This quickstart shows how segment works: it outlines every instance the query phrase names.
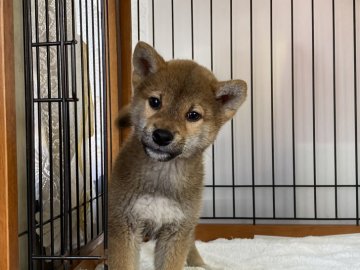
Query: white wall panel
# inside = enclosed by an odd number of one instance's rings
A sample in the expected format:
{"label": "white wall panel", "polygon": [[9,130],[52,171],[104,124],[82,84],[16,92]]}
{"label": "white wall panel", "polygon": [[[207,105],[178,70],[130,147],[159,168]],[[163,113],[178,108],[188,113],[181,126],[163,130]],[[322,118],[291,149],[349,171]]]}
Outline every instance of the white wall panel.
{"label": "white wall panel", "polygon": [[[214,145],[205,151],[205,184],[203,216],[222,218],[249,218],[250,222],[253,216],[266,218],[305,219],[293,222],[306,222],[310,219],[356,218],[359,208],[356,204],[358,194],[354,186],[356,182],[355,138],[354,61],[359,71],[360,2],[356,1],[357,59],[354,58],[353,0],[334,0],[334,14],[331,0],[179,0],[154,0],[154,19],[155,47],[166,59],[179,58],[193,59],[213,71],[219,80],[242,79],[248,83],[248,98],[234,118],[232,127],[230,122],[223,127]],[[152,44],[153,36],[152,0],[133,0],[133,44],[139,38]],[[212,187],[214,180],[216,185],[230,187]],[[331,220],[315,222],[336,222]],[[360,102],[359,93],[356,102]],[[137,7],[139,2],[139,19]],[[357,82],[360,77],[357,71]]]}

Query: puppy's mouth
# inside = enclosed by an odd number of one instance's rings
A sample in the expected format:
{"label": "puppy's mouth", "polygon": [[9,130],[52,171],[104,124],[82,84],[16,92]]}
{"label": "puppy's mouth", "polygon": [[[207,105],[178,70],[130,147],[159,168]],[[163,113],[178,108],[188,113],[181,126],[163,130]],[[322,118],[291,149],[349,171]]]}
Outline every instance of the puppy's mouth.
{"label": "puppy's mouth", "polygon": [[175,152],[175,153],[163,150],[156,148],[153,147],[144,143],[143,142],[143,147],[145,152],[150,158],[163,162],[168,161],[173,159],[181,153]]}

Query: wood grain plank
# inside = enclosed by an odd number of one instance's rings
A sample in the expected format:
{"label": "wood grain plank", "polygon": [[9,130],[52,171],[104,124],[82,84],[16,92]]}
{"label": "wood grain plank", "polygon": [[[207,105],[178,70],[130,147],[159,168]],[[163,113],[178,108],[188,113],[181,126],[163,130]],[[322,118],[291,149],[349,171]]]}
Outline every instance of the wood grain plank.
{"label": "wood grain plank", "polygon": [[17,175],[16,152],[16,130],[14,68],[14,47],[13,24],[13,0],[2,0],[0,3],[0,240],[0,269],[18,269],[18,223],[17,218],[18,214],[17,203]]}
{"label": "wood grain plank", "polygon": [[[127,104],[131,101],[132,89],[132,34],[131,7],[131,0],[124,0],[120,2],[119,11],[120,17],[120,21],[119,28],[118,32],[120,33],[119,39],[120,49],[121,77],[120,87],[120,108]],[[123,142],[129,134],[130,129],[121,129],[121,142]]]}
{"label": "wood grain plank", "polygon": [[118,53],[117,24],[117,19],[116,0],[109,0],[108,3],[107,17],[108,25],[107,23],[108,38],[106,42],[108,53],[107,64],[108,84],[107,94],[108,100],[108,122],[108,147],[109,172],[111,171],[112,165],[116,156],[119,151],[120,145],[120,133],[115,124],[115,120],[118,114],[119,109],[120,105],[119,84],[119,80],[120,70],[118,59]]}

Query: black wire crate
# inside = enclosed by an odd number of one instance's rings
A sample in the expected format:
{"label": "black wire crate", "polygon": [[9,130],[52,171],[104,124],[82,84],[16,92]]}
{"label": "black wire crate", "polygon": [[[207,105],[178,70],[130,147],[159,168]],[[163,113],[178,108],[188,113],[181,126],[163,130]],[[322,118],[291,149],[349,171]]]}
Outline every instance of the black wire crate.
{"label": "black wire crate", "polygon": [[[24,29],[26,84],[27,166],[28,190],[28,258],[29,269],[70,269],[74,261],[87,260],[103,260],[103,254],[90,256],[84,252],[89,244],[103,239],[106,228],[106,183],[107,179],[106,118],[106,27],[106,2],[101,0],[92,1],[80,0],[24,0]],[[103,241],[105,250],[107,241]]]}
{"label": "black wire crate", "polygon": [[180,58],[192,59],[213,71],[220,80],[241,79],[246,81],[248,86],[248,97],[231,122],[223,127],[215,143],[205,154],[205,183],[202,222],[208,223],[285,224],[320,224],[359,225],[359,200],[358,121],[359,97],[358,90],[359,68],[359,1],[355,0],[153,0],[132,0],[132,39],[134,45],[139,39],[153,45],[165,59]]}

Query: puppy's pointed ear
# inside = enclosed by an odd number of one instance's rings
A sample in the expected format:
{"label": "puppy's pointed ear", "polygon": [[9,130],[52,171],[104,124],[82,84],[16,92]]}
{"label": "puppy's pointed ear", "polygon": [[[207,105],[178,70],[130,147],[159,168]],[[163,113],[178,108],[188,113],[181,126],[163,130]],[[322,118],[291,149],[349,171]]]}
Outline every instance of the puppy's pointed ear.
{"label": "puppy's pointed ear", "polygon": [[223,117],[224,115],[224,122],[232,118],[241,104],[245,101],[247,93],[247,85],[245,81],[239,80],[231,80],[229,81],[219,82],[217,87],[216,94],[216,98],[220,103],[222,107]]}
{"label": "puppy's pointed ear", "polygon": [[165,65],[165,61],[151,46],[144,42],[138,42],[135,48],[133,55],[133,68],[134,66],[133,74],[133,78],[135,84],[139,82],[149,75],[157,72],[161,67]]}

